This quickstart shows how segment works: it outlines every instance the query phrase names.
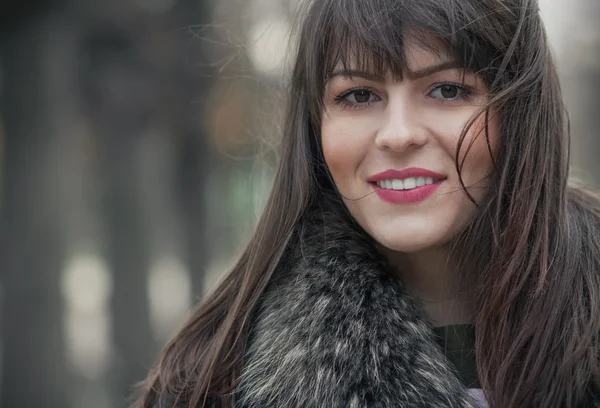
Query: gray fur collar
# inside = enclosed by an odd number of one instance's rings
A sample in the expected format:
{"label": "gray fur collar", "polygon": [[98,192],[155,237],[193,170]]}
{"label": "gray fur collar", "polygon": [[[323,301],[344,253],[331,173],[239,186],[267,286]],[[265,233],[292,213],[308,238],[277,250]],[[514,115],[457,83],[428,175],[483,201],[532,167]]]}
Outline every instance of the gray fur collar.
{"label": "gray fur collar", "polygon": [[342,208],[312,211],[304,217],[286,255],[280,264],[260,302],[251,325],[241,382],[237,391],[237,406],[241,408],[331,408],[474,407],[454,371],[449,365],[414,302],[399,283],[388,275],[381,255],[369,237],[346,215]]}

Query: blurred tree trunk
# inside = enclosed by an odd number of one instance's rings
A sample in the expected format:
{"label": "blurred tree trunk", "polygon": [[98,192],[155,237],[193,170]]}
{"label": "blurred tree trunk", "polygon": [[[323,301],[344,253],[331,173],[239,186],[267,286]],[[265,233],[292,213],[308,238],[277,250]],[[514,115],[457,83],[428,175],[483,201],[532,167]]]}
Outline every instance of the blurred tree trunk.
{"label": "blurred tree trunk", "polygon": [[[136,383],[143,380],[156,355],[158,345],[150,323],[148,283],[150,264],[155,259],[153,239],[160,230],[182,229],[183,255],[192,272],[192,283],[200,296],[203,285],[205,263],[202,190],[204,177],[204,135],[201,131],[202,117],[194,101],[205,82],[199,82],[194,63],[202,55],[190,50],[189,43],[195,41],[185,34],[187,26],[209,21],[210,16],[202,13],[202,0],[188,0],[175,3],[174,9],[160,14],[147,14],[141,9],[136,12],[135,24],[125,25],[121,22],[111,22],[92,31],[86,47],[89,54],[86,78],[87,97],[90,102],[89,110],[100,146],[99,173],[103,180],[107,254],[113,274],[112,323],[116,362],[116,374],[113,379],[120,407],[125,405],[125,398],[132,395]],[[175,146],[175,160],[170,160],[168,151],[161,157],[150,152],[162,143],[156,140],[157,133],[170,138],[164,146]],[[153,165],[177,176],[175,180],[163,177],[148,183],[148,175],[140,172]],[[177,211],[161,194],[167,193],[183,199],[183,211],[178,214],[164,214],[164,211]],[[166,163],[183,163],[178,169],[163,169]],[[173,192],[176,180],[183,180],[180,190]],[[171,225],[179,216],[181,221],[177,226]],[[160,163],[147,163],[158,156]],[[199,49],[202,45],[192,44],[192,49]],[[162,203],[146,201],[158,199]]]}
{"label": "blurred tree trunk", "polygon": [[600,106],[597,101],[600,93],[600,2],[596,0],[583,0],[582,18],[585,29],[581,33],[581,42],[578,48],[580,64],[578,80],[581,92],[575,118],[577,122],[576,126],[581,130],[581,134],[585,135],[590,145],[590,149],[586,150],[585,167],[590,172],[596,186],[600,186],[600,163],[597,158],[600,153]]}
{"label": "blurred tree trunk", "polygon": [[149,260],[147,232],[143,217],[143,205],[138,186],[138,155],[139,145],[147,129],[151,105],[153,101],[151,83],[138,56],[137,45],[132,33],[107,30],[95,32],[88,45],[90,60],[87,76],[91,100],[91,110],[99,146],[99,173],[103,195],[104,220],[107,258],[113,274],[112,325],[115,354],[115,368],[112,380],[116,395],[117,407],[125,407],[136,383],[144,379],[155,351],[155,343],[149,320],[148,302],[148,278]]}
{"label": "blurred tree trunk", "polygon": [[205,182],[209,168],[209,160],[204,140],[200,139],[203,135],[201,131],[193,132],[189,130],[183,134],[184,138],[180,146],[181,162],[180,173],[183,213],[186,222],[184,226],[187,239],[186,242],[185,253],[188,267],[190,271],[191,278],[193,299],[197,302],[201,300],[205,289],[205,281],[211,247],[207,239],[209,235],[205,227],[206,207],[204,199],[204,192]]}
{"label": "blurred tree trunk", "polygon": [[[211,2],[207,0],[186,0],[180,2],[174,11],[174,20],[178,26],[188,28],[180,35],[184,36],[178,43],[181,47],[177,87],[180,91],[179,96],[178,111],[173,111],[170,119],[174,130],[179,134],[180,167],[178,174],[182,212],[186,247],[184,252],[191,277],[193,298],[199,300],[203,294],[211,246],[210,235],[206,230],[207,209],[205,195],[206,181],[212,168],[208,145],[209,139],[206,120],[206,95],[210,94],[210,81],[214,73],[207,62],[206,45],[201,38],[194,38],[192,27],[206,27],[211,21]],[[190,46],[183,47],[184,43]]]}
{"label": "blurred tree trunk", "polygon": [[44,407],[55,408],[68,407],[68,373],[65,362],[63,322],[63,306],[60,287],[65,245],[64,214],[61,201],[67,197],[68,187],[64,185],[64,172],[70,170],[63,165],[61,158],[70,119],[69,105],[73,97],[72,81],[75,65],[73,60],[75,52],[72,27],[67,14],[50,14],[39,9],[3,30],[2,49],[4,94],[2,105],[6,134],[2,167],[3,185],[0,233],[0,267],[3,290],[2,315],[2,342],[3,350],[1,400],[1,407]]}
{"label": "blurred tree trunk", "polygon": [[563,33],[568,43],[558,57],[562,67],[563,88],[571,116],[574,174],[586,183],[593,184],[596,188],[600,187],[600,163],[597,158],[600,153],[600,141],[598,129],[600,129],[600,112],[597,96],[600,90],[600,2],[596,0],[580,0],[575,2],[570,10],[572,23],[568,26],[569,30]]}

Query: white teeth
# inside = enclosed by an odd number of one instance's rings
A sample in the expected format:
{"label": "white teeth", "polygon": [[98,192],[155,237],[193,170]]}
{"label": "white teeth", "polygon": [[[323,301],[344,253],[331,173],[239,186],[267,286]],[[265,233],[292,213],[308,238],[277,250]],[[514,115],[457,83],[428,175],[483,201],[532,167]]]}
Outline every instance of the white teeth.
{"label": "white teeth", "polygon": [[409,178],[402,180],[397,179],[393,179],[378,181],[377,184],[380,187],[386,189],[401,190],[405,190],[412,189],[416,187],[433,184],[438,181],[430,177],[419,177],[415,178]]}
{"label": "white teeth", "polygon": [[408,178],[404,180],[404,188],[407,189],[411,189],[416,187],[416,179],[414,178]]}
{"label": "white teeth", "polygon": [[402,180],[394,179],[392,185],[393,189],[396,190],[402,190],[404,189],[404,185]]}

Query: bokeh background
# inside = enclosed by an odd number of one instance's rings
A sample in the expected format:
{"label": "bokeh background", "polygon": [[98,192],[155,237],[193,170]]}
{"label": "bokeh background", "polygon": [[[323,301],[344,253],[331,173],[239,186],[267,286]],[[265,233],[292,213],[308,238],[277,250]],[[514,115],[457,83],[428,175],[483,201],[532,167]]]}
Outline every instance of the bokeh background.
{"label": "bokeh background", "polygon": [[[142,379],[159,351],[190,310],[225,272],[247,240],[268,193],[276,155],[267,147],[276,144],[283,121],[288,34],[298,0],[0,0],[0,408],[126,408],[135,383]],[[541,7],[558,61],[572,121],[573,139],[573,174],[593,186],[600,178],[600,0],[541,0]]]}

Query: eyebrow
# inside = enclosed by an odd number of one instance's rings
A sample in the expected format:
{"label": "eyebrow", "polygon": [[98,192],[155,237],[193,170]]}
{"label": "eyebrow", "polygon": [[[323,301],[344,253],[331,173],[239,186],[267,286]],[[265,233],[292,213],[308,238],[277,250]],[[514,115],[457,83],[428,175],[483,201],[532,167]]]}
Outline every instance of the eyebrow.
{"label": "eyebrow", "polygon": [[[418,79],[429,76],[438,72],[456,69],[466,69],[458,60],[449,60],[414,71],[408,70],[407,69],[406,76],[411,79]],[[327,78],[328,81],[337,76],[351,77],[359,77],[376,82],[384,82],[384,77],[366,71],[356,70],[338,70],[331,73]]]}
{"label": "eyebrow", "polygon": [[433,74],[439,72],[447,70],[462,69],[466,68],[457,60],[450,60],[448,61],[444,61],[438,64],[423,68],[419,70],[413,71],[408,70],[407,76],[412,79],[419,79]]}

